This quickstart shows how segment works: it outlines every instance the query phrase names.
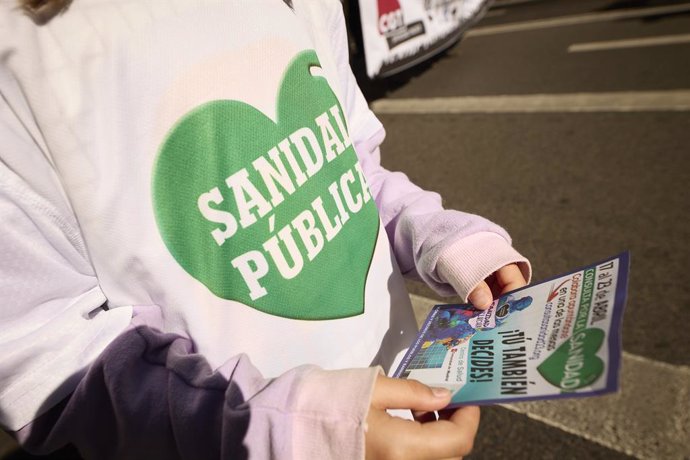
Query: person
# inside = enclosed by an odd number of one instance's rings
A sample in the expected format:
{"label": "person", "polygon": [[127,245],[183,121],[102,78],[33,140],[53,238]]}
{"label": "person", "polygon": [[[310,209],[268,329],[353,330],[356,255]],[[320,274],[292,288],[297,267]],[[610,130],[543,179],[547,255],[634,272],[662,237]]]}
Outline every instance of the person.
{"label": "person", "polygon": [[[402,275],[423,280],[442,295],[458,295],[484,309],[495,295],[523,286],[530,278],[530,266],[501,227],[478,216],[443,208],[438,195],[415,186],[404,174],[383,169],[379,160],[385,130],[368,107],[350,70],[342,8],[337,0],[208,0],[200,1],[32,0],[21,9],[10,2],[0,3],[0,255],[0,424],[29,451],[41,454],[72,444],[84,458],[440,458],[464,456],[471,448],[480,415],[476,406],[429,415],[449,404],[449,392],[386,376],[417,333]],[[417,422],[392,415],[390,409],[413,410]]]}

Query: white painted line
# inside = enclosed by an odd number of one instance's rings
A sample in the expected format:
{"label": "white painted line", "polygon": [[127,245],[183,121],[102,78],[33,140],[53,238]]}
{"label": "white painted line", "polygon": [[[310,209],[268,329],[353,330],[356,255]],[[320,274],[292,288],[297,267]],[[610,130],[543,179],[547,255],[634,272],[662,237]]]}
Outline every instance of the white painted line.
{"label": "white painted line", "polygon": [[607,22],[616,20],[641,18],[661,15],[682,13],[690,11],[690,3],[646,8],[626,9],[620,10],[559,17],[548,19],[536,20],[507,24],[474,28],[465,34],[465,38],[469,38],[474,37],[504,33],[534,30],[557,27],[578,25],[601,22]]}
{"label": "white painted line", "polygon": [[690,111],[690,90],[671,90],[665,91],[553,94],[479,96],[409,99],[383,99],[375,101],[370,105],[376,114],[454,114],[477,113],[548,113],[571,112],[633,112],[656,111]]}
{"label": "white painted line", "polygon": [[690,457],[690,417],[687,409],[690,405],[690,369],[686,366],[676,366],[623,352],[621,379],[621,390],[617,393],[600,397],[557,401],[543,401],[504,405],[503,407],[604,446],[643,459],[681,459]]}
{"label": "white painted line", "polygon": [[585,52],[600,51],[633,48],[670,45],[685,44],[690,43],[690,34],[681,34],[677,35],[671,35],[617,40],[574,44],[568,47],[568,53]]}
{"label": "white painted line", "polygon": [[509,6],[513,6],[525,4],[539,2],[544,0],[499,0],[492,4],[490,8],[504,7]]}
{"label": "white painted line", "polygon": [[[621,390],[617,393],[605,396],[575,399],[528,402],[501,405],[502,407],[525,415],[535,420],[619,452],[642,459],[690,459],[690,384],[690,367],[670,364],[623,352],[620,381]],[[420,325],[432,307],[440,301],[415,295],[410,295],[417,320]]]}

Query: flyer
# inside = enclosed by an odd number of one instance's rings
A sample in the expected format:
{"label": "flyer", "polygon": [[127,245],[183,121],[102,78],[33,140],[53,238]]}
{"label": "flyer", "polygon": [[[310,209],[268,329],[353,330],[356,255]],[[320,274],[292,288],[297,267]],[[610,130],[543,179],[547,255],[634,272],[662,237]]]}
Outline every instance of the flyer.
{"label": "flyer", "polygon": [[394,377],[416,379],[430,386],[449,388],[453,393],[450,407],[468,404],[486,404],[598,395],[617,391],[621,353],[621,322],[626,299],[630,254],[626,252],[609,259],[502,295],[486,311],[477,310],[470,305],[435,305],[421,328],[420,333],[395,372]]}

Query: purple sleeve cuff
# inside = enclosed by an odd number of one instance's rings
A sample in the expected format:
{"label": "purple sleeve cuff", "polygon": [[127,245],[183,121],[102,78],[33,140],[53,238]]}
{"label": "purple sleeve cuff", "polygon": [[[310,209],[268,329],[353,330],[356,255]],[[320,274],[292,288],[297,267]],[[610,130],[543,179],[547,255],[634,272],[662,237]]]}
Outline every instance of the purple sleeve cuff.
{"label": "purple sleeve cuff", "polygon": [[482,281],[488,276],[500,268],[511,263],[516,263],[520,269],[525,280],[529,283],[531,279],[531,266],[528,260],[520,254],[500,235],[489,232],[480,232],[457,241],[444,250],[439,258],[437,265],[437,272],[439,276],[446,284],[440,284],[435,288],[443,294],[451,295],[455,293],[467,302],[469,293]]}
{"label": "purple sleeve cuff", "polygon": [[[376,376],[382,371],[377,368],[366,368],[335,371],[311,370],[306,376],[297,401],[297,413],[303,414],[294,424],[293,458],[322,458],[360,459],[365,457],[364,435],[366,428],[366,421]],[[328,401],[328,410],[324,410],[324,401]]]}
{"label": "purple sleeve cuff", "polygon": [[130,328],[113,341],[93,364],[69,397],[14,434],[25,449],[33,453],[46,454],[72,443],[84,458],[113,459],[164,458],[168,459],[225,458],[362,458],[364,451],[364,427],[372,390],[378,369],[369,368],[327,372],[313,366],[301,366],[273,379],[265,379],[244,355],[238,355],[213,371],[204,358],[194,352],[193,343],[187,338],[161,332],[150,326],[163,321],[156,307],[139,307]]}

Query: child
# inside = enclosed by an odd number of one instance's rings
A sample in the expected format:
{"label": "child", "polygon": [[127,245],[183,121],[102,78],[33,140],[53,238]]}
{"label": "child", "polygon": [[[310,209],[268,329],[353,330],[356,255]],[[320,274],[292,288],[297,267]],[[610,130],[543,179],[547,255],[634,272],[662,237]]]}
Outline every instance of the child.
{"label": "child", "polygon": [[338,0],[244,0],[164,1],[76,0],[66,13],[47,19],[70,2],[49,0],[33,4],[34,22],[8,2],[0,3],[0,197],[1,213],[0,264],[0,423],[29,450],[42,454],[72,443],[85,458],[363,458],[441,458],[464,455],[470,449],[478,421],[478,408],[468,407],[422,424],[389,416],[385,409],[412,409],[418,414],[443,408],[450,400],[449,392],[382,376],[416,335],[415,324],[401,274],[421,278],[443,295],[457,294],[485,309],[494,294],[521,287],[530,276],[529,263],[510,246],[510,238],[500,227],[477,216],[442,209],[439,197],[382,168],[378,156],[385,131],[367,106],[349,69],[345,26]]}

